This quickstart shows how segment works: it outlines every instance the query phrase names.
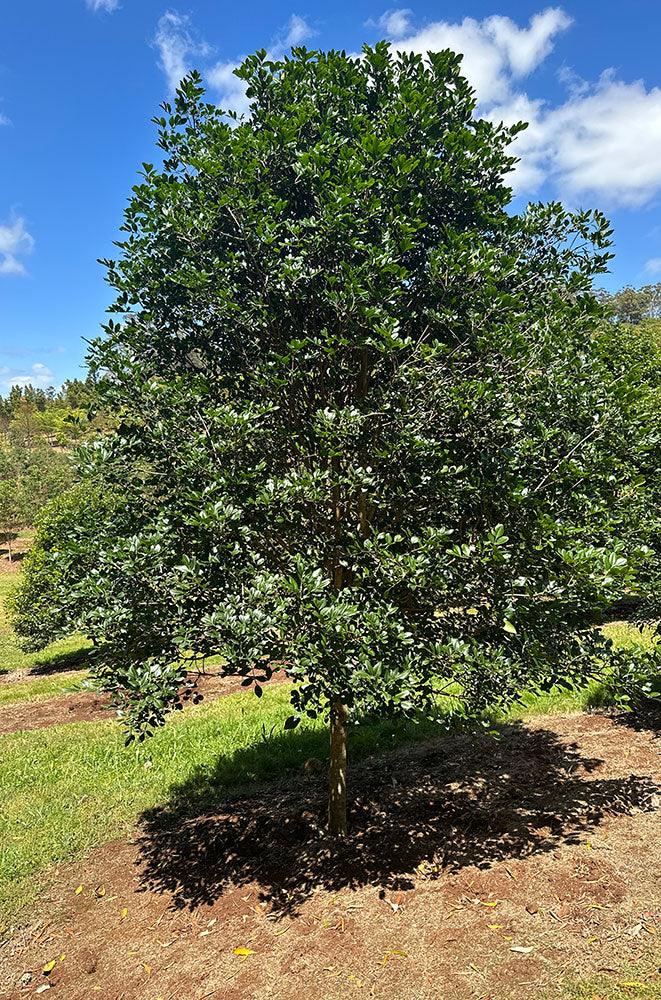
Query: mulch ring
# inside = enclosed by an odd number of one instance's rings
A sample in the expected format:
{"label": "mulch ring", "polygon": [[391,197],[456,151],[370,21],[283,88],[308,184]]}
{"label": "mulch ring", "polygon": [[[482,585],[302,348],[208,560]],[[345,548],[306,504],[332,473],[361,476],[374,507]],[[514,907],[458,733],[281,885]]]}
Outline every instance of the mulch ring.
{"label": "mulch ring", "polygon": [[[0,707],[0,735],[21,731],[38,729],[67,723],[108,721],[116,718],[108,696],[90,691],[83,691],[38,700],[16,702]],[[241,689],[241,678],[231,677],[225,678],[212,674],[194,674],[193,679],[197,680],[197,691],[203,695],[205,702],[216,698],[235,693]],[[270,683],[277,683],[285,680],[284,676],[275,673]],[[59,677],[67,677],[64,673]]]}
{"label": "mulch ring", "polygon": [[171,802],[142,816],[133,837],[99,847],[84,861],[61,866],[22,926],[13,929],[0,955],[0,987],[11,1000],[43,991],[54,999],[85,1000],[95,995],[112,1000],[328,1000],[375,997],[385,1000],[533,1000],[560,995],[562,981],[601,973],[616,983],[652,975],[661,929],[661,843],[658,808],[659,744],[653,732],[615,717],[584,715],[543,718],[502,727],[501,737],[453,735],[356,763],[350,768],[351,838],[334,850],[323,835],[325,777],[313,770],[227,798],[210,775],[178,790]]}

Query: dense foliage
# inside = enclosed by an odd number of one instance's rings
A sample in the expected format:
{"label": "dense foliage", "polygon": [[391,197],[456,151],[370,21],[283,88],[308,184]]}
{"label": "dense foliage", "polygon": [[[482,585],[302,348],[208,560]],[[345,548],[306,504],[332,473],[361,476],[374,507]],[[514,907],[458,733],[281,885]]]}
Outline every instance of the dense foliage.
{"label": "dense foliage", "polygon": [[340,753],[345,716],[434,714],[440,697],[450,703],[448,717],[478,714],[488,703],[507,703],[525,687],[581,680],[609,650],[593,622],[630,573],[639,555],[635,530],[622,540],[626,497],[635,487],[626,392],[595,337],[604,312],[592,292],[592,279],[608,266],[610,229],[600,213],[569,213],[556,203],[513,214],[504,177],[515,162],[507,149],[518,130],[474,118],[475,100],[453,53],[393,56],[383,43],[358,58],[299,49],[278,64],[257,53],[238,70],[252,104],[249,118],[238,120],[206,102],[194,73],[157,120],[163,166],[146,164],[127,211],[120,260],[106,262],[119,314],[92,348],[92,371],[103,375],[104,406],[122,415],[116,431],[87,452],[86,473],[121,495],[131,518],[111,532],[101,517],[96,538],[87,533],[94,568],[77,584],[78,624],[97,642],[98,674],[124,705],[130,725],[149,732],[179,700],[183,663],[217,653],[258,692],[277,668],[293,678],[293,718],[329,712]]}
{"label": "dense foliage", "polygon": [[130,528],[121,501],[106,489],[86,480],[72,486],[55,497],[41,510],[36,519],[36,531],[32,546],[24,561],[24,572],[11,600],[12,616],[16,630],[23,638],[22,646],[29,651],[39,650],[55,640],[69,635],[75,626],[89,633],[96,632],[97,606],[92,582],[108,536],[126,534]]}
{"label": "dense foliage", "polygon": [[636,474],[631,487],[626,495],[623,537],[631,544],[643,542],[649,551],[639,568],[631,597],[642,599],[639,616],[644,623],[657,623],[661,617],[661,320],[643,319],[639,324],[613,323],[605,325],[600,332],[598,344],[602,355],[618,382],[619,391],[627,411],[626,425],[630,439],[629,460]]}
{"label": "dense foliage", "polygon": [[12,387],[7,397],[0,397],[0,533],[11,555],[11,541],[19,528],[33,525],[44,506],[64,492],[74,482],[74,470],[70,453],[75,446],[106,426],[108,421],[98,412],[95,389],[92,382],[74,379],[64,383],[59,392],[52,388],[46,390],[29,385]]}

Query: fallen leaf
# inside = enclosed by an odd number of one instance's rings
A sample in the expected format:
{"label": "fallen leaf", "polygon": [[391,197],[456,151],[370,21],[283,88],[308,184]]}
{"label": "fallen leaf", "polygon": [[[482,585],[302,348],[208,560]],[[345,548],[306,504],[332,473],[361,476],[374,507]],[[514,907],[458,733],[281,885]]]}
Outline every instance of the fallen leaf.
{"label": "fallen leaf", "polygon": [[498,901],[485,901],[477,900],[478,904],[487,907],[493,908],[497,906],[498,905]]}
{"label": "fallen leaf", "polygon": [[255,951],[249,948],[245,947],[236,947],[233,953],[238,956],[245,958],[251,955],[255,954]]}
{"label": "fallen leaf", "polygon": [[106,888],[102,886],[98,886],[95,891],[95,895],[100,898],[105,896],[106,892]]}
{"label": "fallen leaf", "polygon": [[35,994],[41,994],[50,989],[52,985],[48,984],[44,984],[40,986],[35,990]]}
{"label": "fallen leaf", "polygon": [[120,920],[124,920],[127,918],[128,914],[128,909],[129,908],[125,907],[121,909],[120,914]]}
{"label": "fallen leaf", "polygon": [[531,947],[515,946],[510,947],[510,951],[517,953],[526,955],[532,953],[534,949]]}
{"label": "fallen leaf", "polygon": [[57,963],[57,959],[53,959],[44,965],[43,970],[43,974],[49,975],[55,967]]}
{"label": "fallen leaf", "polygon": [[149,964],[145,963],[143,963],[143,968],[148,978],[149,977],[150,977],[152,973],[152,968]]}
{"label": "fallen leaf", "polygon": [[84,889],[84,885],[80,884],[75,888],[74,892],[76,895],[80,895]]}
{"label": "fallen leaf", "polygon": [[491,924],[487,925],[489,929],[493,931],[501,929],[503,925],[496,923]]}
{"label": "fallen leaf", "polygon": [[391,957],[408,957],[407,953],[401,950],[396,949],[386,953],[380,963],[380,964],[385,966],[388,962]]}

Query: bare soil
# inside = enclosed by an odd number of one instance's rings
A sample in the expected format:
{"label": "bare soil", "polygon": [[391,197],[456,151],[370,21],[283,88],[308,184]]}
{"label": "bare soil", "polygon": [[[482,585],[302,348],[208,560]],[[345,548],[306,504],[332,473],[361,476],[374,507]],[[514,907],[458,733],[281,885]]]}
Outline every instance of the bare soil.
{"label": "bare soil", "polygon": [[168,804],[141,817],[133,838],[98,847],[85,861],[60,866],[37,904],[0,950],[0,993],[13,1000],[49,985],[48,996],[84,1000],[97,995],[108,1000],[328,1000],[375,997],[385,1000],[534,1000],[557,995],[563,981],[601,972],[620,983],[632,963],[653,972],[661,931],[660,748],[654,719],[642,719],[634,729],[628,719],[594,714],[543,718],[502,727],[500,737],[453,735],[354,764],[351,770],[351,838],[332,850],[323,834],[325,778],[315,770],[226,798],[210,774],[181,787]]}
{"label": "bare soil", "polygon": [[[116,718],[108,696],[89,691],[62,695],[31,701],[17,702],[0,707],[0,735],[21,731],[38,729],[66,723],[107,721]],[[191,678],[197,681],[196,689],[206,701],[241,691],[241,679],[234,677],[224,678],[214,674],[193,674]],[[284,676],[275,673],[270,683],[276,683],[286,680]],[[66,678],[67,673],[60,673],[59,677]]]}
{"label": "bare soil", "polygon": [[0,540],[0,573],[14,573],[20,571],[22,561],[32,543],[32,533],[29,534],[25,533],[22,535],[14,534],[11,543],[11,561],[9,557],[9,550],[6,539]]}

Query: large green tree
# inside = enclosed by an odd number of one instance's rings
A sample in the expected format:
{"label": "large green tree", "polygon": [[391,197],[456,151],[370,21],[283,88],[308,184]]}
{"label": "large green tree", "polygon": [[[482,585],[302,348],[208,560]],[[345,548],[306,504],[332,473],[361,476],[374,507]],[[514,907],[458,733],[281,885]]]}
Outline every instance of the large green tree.
{"label": "large green tree", "polygon": [[526,687],[584,677],[605,648],[592,622],[629,567],[620,542],[622,498],[630,481],[617,380],[595,347],[594,332],[602,312],[591,283],[609,262],[609,226],[599,213],[569,214],[557,203],[514,213],[506,177],[515,162],[509,147],[518,130],[479,119],[457,54],[393,55],[384,42],[356,57],[297,49],[280,63],[256,53],[237,72],[246,86],[251,112],[241,120],[205,102],[199,76],[191,74],[157,120],[163,165],[145,164],[127,210],[119,260],[106,262],[118,314],[92,348],[91,363],[104,388],[106,407],[121,415],[116,432],[87,453],[87,471],[122,493],[131,529],[96,539],[93,570],[74,583],[80,598],[77,624],[97,641],[98,674],[122,702],[130,725],[148,732],[178,703],[183,663],[216,653],[259,694],[277,668],[294,680],[292,720],[322,714],[331,721],[330,830],[345,832],[347,726],[366,715],[434,713],[473,718],[491,703],[507,703]]}

